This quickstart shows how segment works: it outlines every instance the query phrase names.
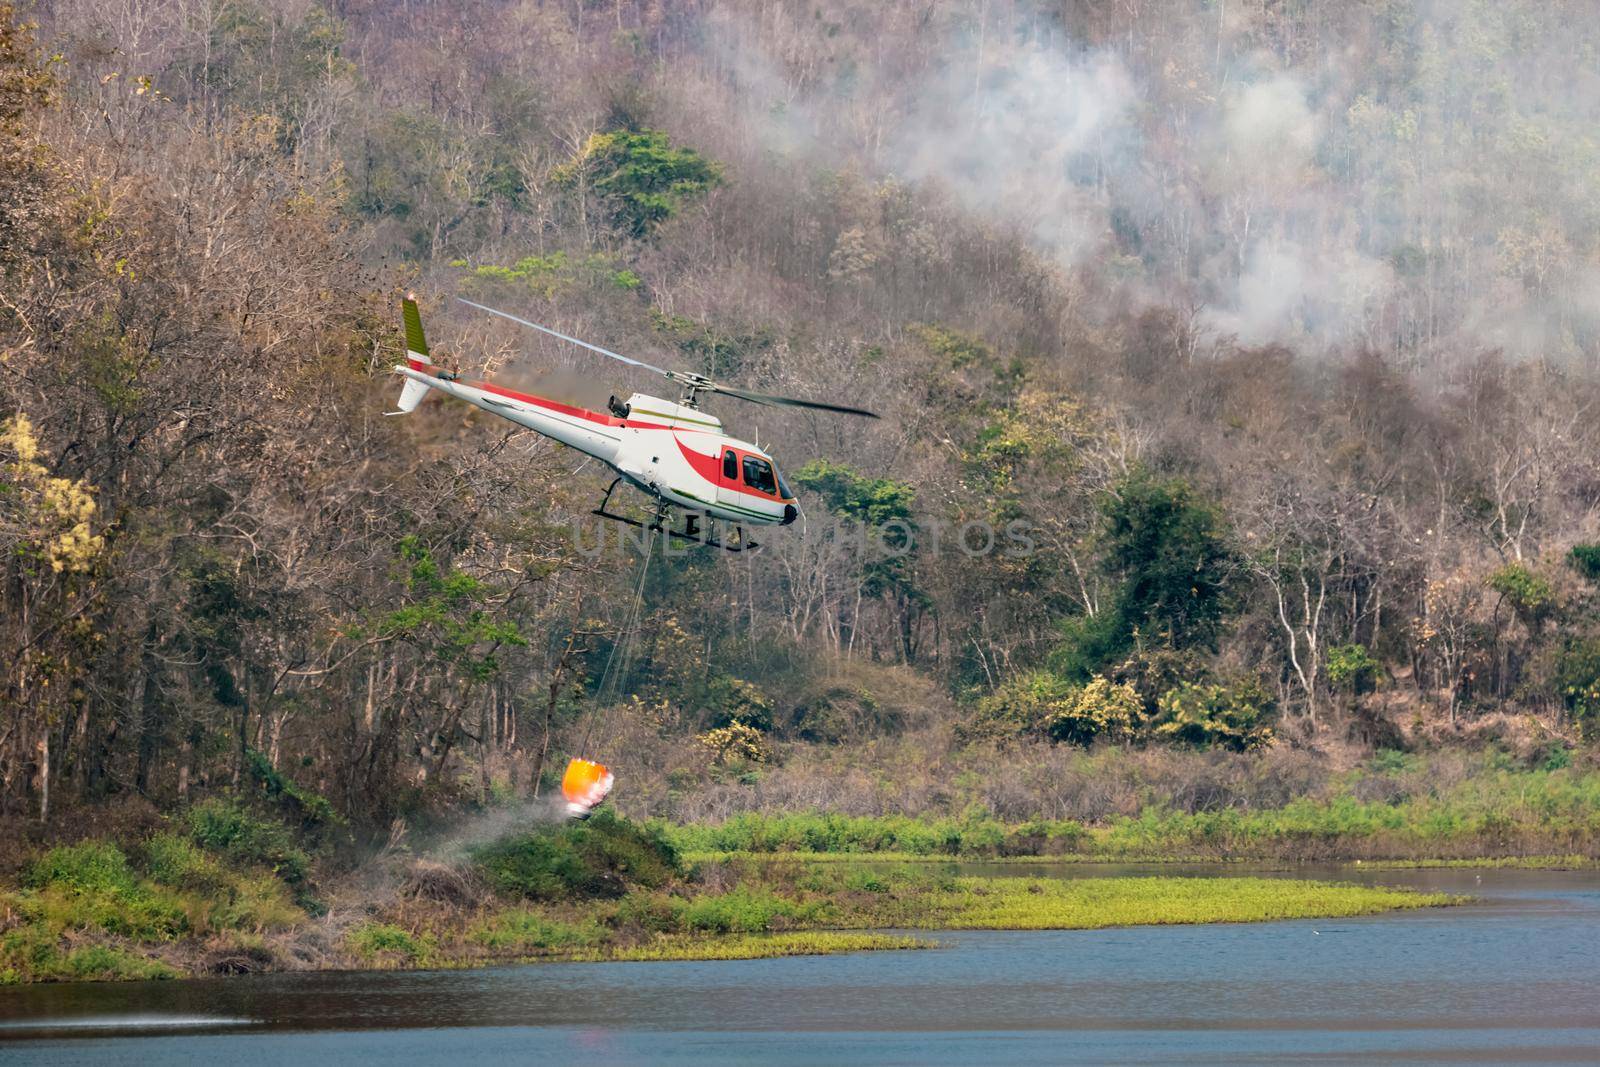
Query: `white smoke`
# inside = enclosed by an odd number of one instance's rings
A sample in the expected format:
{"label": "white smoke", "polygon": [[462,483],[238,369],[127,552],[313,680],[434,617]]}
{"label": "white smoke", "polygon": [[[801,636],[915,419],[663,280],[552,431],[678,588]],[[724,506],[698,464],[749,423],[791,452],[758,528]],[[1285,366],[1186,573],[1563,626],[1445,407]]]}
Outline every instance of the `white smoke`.
{"label": "white smoke", "polygon": [[[759,32],[734,8],[718,8],[716,48],[741,89],[739,114],[764,149],[808,165],[851,170],[870,179],[896,177],[939,188],[976,213],[1018,229],[1065,269],[1095,269],[1144,301],[1204,304],[1203,324],[1246,343],[1291,342],[1309,350],[1369,339],[1386,323],[1390,344],[1432,343],[1438,355],[1495,345],[1530,354],[1594,350],[1594,288],[1578,275],[1594,234],[1569,235],[1557,221],[1592,218],[1592,167],[1581,162],[1600,111],[1600,69],[1584,58],[1592,32],[1565,33],[1558,15],[1511,16],[1499,7],[1460,0],[1410,0],[1388,20],[1365,15],[1384,48],[1327,29],[1311,50],[1270,39],[1234,4],[1207,18],[1182,3],[1152,8],[1149,17],[1188,19],[1189,34],[1163,30],[1099,45],[1042,26],[1047,20],[985,4],[923,15],[913,31],[887,12],[880,22],[894,34],[887,47],[864,36],[834,48],[801,32],[788,38]],[[1415,67],[1377,73],[1361,65],[1375,52],[1413,55]],[[1548,261],[1566,275],[1521,281]],[[762,40],[794,49],[779,57],[762,53]]]}
{"label": "white smoke", "polygon": [[1102,53],[1079,62],[1035,47],[1022,52],[1011,62],[971,81],[938,78],[914,94],[918,113],[891,138],[888,155],[892,168],[902,176],[941,184],[974,210],[1022,226],[1041,248],[1065,264],[1074,264],[1101,245],[1108,223],[1102,180],[1116,159],[1138,139],[1132,116],[1139,97],[1132,79],[1119,59]]}
{"label": "white smoke", "polygon": [[1239,187],[1281,189],[1303,181],[1319,142],[1321,122],[1308,106],[1306,90],[1298,79],[1284,73],[1236,90],[1225,99],[1221,119],[1221,143],[1224,166],[1217,178]]}
{"label": "white smoke", "polygon": [[1256,243],[1249,252],[1246,267],[1237,280],[1231,305],[1210,310],[1204,320],[1215,333],[1236,337],[1241,343],[1255,345],[1292,338],[1311,337],[1334,343],[1361,339],[1394,279],[1389,265],[1346,248],[1333,257],[1317,256],[1292,241],[1270,238]]}

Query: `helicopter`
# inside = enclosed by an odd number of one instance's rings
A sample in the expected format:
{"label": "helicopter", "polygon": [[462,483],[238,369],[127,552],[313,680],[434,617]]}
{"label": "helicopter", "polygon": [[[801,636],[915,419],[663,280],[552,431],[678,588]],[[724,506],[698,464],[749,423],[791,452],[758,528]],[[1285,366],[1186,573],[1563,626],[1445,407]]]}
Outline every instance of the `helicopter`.
{"label": "helicopter", "polygon": [[[649,370],[681,386],[677,402],[637,392],[623,402],[613,395],[602,413],[481,381],[467,381],[432,364],[414,293],[401,301],[408,360],[392,369],[405,380],[394,415],[410,413],[431,390],[460,399],[607,463],[617,474],[593,514],[644,529],[645,522],[608,510],[617,487],[625,481],[649,497],[655,513],[647,528],[684,540],[738,552],[758,547],[745,527],[793,524],[799,516],[798,502],[772,457],[756,445],[725,434],[721,420],[698,407],[701,394],[721,394],[764,405],[796,407],[878,419],[872,411],[842,405],[760,393],[720,383],[697,373],[664,369],[617,353],[509,313],[458,296],[460,302],[634,367]],[[673,506],[684,511],[682,530],[670,529],[668,517]],[[717,520],[733,526],[733,538],[715,536]]]}

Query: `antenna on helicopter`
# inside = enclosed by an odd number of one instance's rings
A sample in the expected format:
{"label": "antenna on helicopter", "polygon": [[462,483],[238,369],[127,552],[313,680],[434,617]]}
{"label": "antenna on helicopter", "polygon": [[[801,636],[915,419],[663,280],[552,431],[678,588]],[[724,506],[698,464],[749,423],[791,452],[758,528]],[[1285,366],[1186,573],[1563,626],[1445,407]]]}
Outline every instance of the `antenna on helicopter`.
{"label": "antenna on helicopter", "polygon": [[723,384],[705,376],[689,372],[668,370],[614,352],[506,312],[457,296],[460,302],[633,366],[651,371],[681,385],[684,391],[680,403],[687,407],[696,407],[699,393],[716,393],[770,406],[787,406],[874,418],[880,417],[869,410],[823,402],[761,393]]}

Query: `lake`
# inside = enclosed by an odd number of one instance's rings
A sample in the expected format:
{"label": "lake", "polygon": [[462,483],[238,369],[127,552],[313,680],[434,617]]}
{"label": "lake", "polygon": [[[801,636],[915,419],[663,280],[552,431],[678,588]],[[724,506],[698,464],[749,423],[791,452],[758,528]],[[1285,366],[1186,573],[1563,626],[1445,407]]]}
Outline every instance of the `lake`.
{"label": "lake", "polygon": [[[1600,872],[1304,869],[1281,873],[1474,894],[1479,904],[1361,919],[1084,931],[935,933],[938,950],[724,962],[542,964],[463,971],[286,974],[198,981],[17,987],[0,990],[0,1062],[7,1064],[368,1064],[463,1063],[488,1059],[534,1064],[829,1064],[1516,1063],[1600,1062]],[[1238,868],[1108,865],[1060,867],[985,865],[973,871],[1076,877],[1156,873],[1219,876],[1258,872]]]}

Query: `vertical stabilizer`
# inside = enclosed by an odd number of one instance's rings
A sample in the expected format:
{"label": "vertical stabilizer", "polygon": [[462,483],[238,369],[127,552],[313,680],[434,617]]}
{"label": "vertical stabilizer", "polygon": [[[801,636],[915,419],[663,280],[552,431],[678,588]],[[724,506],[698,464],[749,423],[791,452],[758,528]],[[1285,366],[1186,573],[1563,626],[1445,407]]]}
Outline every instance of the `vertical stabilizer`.
{"label": "vertical stabilizer", "polygon": [[[420,318],[420,313],[413,294],[408,294],[402,302],[404,330],[406,339],[408,367],[419,372],[432,364]],[[398,400],[398,413],[407,413],[414,410],[429,390],[428,384],[408,376]]]}

